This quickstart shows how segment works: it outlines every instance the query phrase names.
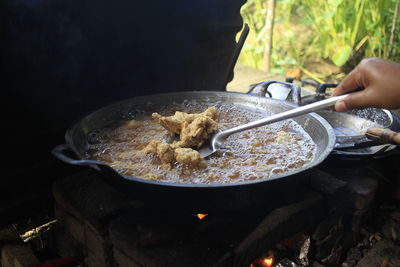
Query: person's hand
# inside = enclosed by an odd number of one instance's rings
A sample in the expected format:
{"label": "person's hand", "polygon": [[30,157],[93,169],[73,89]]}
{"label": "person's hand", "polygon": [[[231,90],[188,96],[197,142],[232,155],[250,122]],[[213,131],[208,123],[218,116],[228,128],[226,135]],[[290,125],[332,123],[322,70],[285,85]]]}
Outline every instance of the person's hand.
{"label": "person's hand", "polygon": [[358,88],[365,88],[364,90],[352,93],[341,101],[338,101],[335,106],[335,111],[345,111],[357,108],[375,107],[380,108],[391,109],[400,108],[400,64],[377,58],[363,59],[358,66],[351,71],[333,92],[333,96],[341,95]]}

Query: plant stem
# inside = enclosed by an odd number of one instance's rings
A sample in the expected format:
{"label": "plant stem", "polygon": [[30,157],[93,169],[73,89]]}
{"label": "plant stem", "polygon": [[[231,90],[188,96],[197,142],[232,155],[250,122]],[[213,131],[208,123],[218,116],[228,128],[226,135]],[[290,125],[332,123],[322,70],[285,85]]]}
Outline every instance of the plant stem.
{"label": "plant stem", "polygon": [[273,28],[275,9],[275,0],[268,0],[267,3],[267,13],[265,22],[266,28],[267,26],[266,36],[264,52],[264,67],[265,71],[269,72],[270,70],[271,60],[272,46],[273,32]]}
{"label": "plant stem", "polygon": [[389,57],[392,53],[394,39],[394,35],[395,35],[398,18],[400,6],[400,0],[397,0],[396,8],[395,11],[393,19],[393,23],[392,25],[390,38],[389,42],[388,53]]}

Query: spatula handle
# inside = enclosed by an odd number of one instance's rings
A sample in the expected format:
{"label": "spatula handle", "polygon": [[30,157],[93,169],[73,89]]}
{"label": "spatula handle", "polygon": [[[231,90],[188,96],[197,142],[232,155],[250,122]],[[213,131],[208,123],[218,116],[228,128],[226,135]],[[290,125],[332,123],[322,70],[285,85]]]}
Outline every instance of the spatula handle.
{"label": "spatula handle", "polygon": [[255,121],[245,124],[234,127],[223,131],[218,134],[225,137],[226,137],[232,134],[246,130],[266,125],[272,123],[281,121],[287,119],[292,118],[330,107],[335,105],[336,102],[345,98],[348,94],[336,96],[306,105],[277,114]]}

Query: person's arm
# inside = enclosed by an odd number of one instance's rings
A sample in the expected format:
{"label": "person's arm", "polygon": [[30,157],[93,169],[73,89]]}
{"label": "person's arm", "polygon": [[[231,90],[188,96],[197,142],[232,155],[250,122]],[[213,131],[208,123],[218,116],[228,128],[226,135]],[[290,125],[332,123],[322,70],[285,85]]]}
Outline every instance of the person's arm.
{"label": "person's arm", "polygon": [[358,66],[351,71],[333,92],[333,96],[340,95],[354,90],[358,88],[365,88],[364,90],[352,93],[343,100],[336,103],[335,107],[336,111],[345,111],[356,108],[376,107],[378,108],[393,109],[400,108],[400,64],[377,58],[363,59]]}

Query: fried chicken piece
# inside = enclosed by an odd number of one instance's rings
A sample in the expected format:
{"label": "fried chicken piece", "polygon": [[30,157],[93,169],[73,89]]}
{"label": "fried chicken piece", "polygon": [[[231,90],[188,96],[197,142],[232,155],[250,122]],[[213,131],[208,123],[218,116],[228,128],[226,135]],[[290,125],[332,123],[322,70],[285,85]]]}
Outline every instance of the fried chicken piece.
{"label": "fried chicken piece", "polygon": [[180,135],[180,141],[175,141],[173,144],[174,147],[201,147],[205,139],[209,138],[213,132],[215,132],[218,128],[218,124],[213,120],[208,117],[204,116],[203,117],[199,117],[194,120],[190,123],[184,122]]}
{"label": "fried chicken piece", "polygon": [[197,151],[190,148],[176,148],[175,151],[175,156],[176,162],[182,163],[188,165],[197,165],[200,163],[201,159],[200,153]]}
{"label": "fried chicken piece", "polygon": [[170,168],[172,166],[169,164],[177,162],[189,165],[197,165],[200,163],[201,159],[199,152],[194,150],[190,148],[179,148],[173,149],[171,145],[157,140],[153,140],[143,149],[141,151],[146,154],[152,154],[157,155],[163,164],[164,167]]}
{"label": "fried chicken piece", "polygon": [[162,143],[162,142],[157,140],[153,140],[149,142],[146,147],[145,147],[140,151],[143,152],[145,154],[157,154],[157,147],[158,143]]}
{"label": "fried chicken piece", "polygon": [[201,113],[197,114],[190,114],[177,111],[174,116],[164,117],[157,113],[152,114],[153,119],[160,123],[163,127],[172,132],[180,135],[180,140],[176,141],[172,144],[169,144],[156,140],[151,141],[144,149],[140,150],[146,154],[153,154],[158,156],[163,164],[163,166],[171,166],[171,163],[177,162],[189,165],[198,165],[201,161],[201,157],[199,152],[190,148],[191,147],[199,147],[203,144],[203,140],[210,137],[211,134],[217,130],[218,126],[214,119],[216,115],[216,107],[211,107]]}
{"label": "fried chicken piece", "polygon": [[182,125],[182,121],[184,121],[184,116],[180,115],[185,113],[177,111],[174,116],[164,117],[157,113],[152,113],[152,118],[167,130],[176,134],[180,134],[181,129]]}
{"label": "fried chicken piece", "polygon": [[156,140],[152,140],[145,148],[141,150],[143,153],[148,154],[153,154],[158,156],[163,163],[171,163],[175,162],[175,154],[173,148],[168,144],[161,141]]}
{"label": "fried chicken piece", "polygon": [[216,115],[216,107],[210,107],[203,112],[198,114],[189,114],[182,112],[177,111],[174,116],[163,117],[157,113],[153,113],[153,118],[165,128],[170,131],[176,134],[180,135],[180,141],[174,142],[173,146],[174,148],[185,147],[200,147],[203,143],[203,139],[209,138],[211,134],[217,130],[218,126],[214,119]]}
{"label": "fried chicken piece", "polygon": [[201,117],[205,117],[210,119],[212,120],[215,118],[216,114],[216,107],[209,107],[211,108],[207,108],[204,112],[197,114],[189,114],[184,112],[176,111],[174,116],[168,116],[164,117],[157,113],[153,113],[152,116],[155,121],[156,121],[166,129],[176,134],[180,134],[183,127],[184,123],[190,124],[191,123],[196,119]]}

